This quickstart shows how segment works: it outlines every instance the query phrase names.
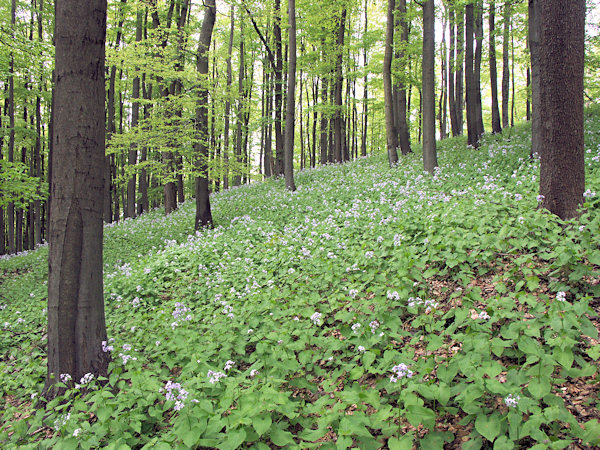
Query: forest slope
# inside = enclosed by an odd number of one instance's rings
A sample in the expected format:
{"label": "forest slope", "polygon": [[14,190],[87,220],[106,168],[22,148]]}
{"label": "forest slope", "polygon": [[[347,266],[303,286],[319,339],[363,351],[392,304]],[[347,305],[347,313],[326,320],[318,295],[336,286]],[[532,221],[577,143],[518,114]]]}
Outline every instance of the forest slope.
{"label": "forest slope", "polygon": [[52,402],[46,411],[35,411],[32,403],[43,387],[45,372],[46,249],[0,261],[0,331],[1,446],[87,448],[108,445],[114,448],[235,447],[252,444],[261,449],[278,446],[305,448],[411,448],[414,442],[423,447],[477,448],[481,446],[555,448],[600,445],[598,310],[600,306],[600,218],[596,191],[600,192],[600,114],[588,112],[586,122],[587,209],[578,221],[565,223],[537,208],[539,160],[528,158],[529,129],[520,126],[499,136],[485,136],[480,150],[467,149],[463,138],[439,142],[440,167],[433,177],[423,173],[421,158],[412,154],[391,170],[382,156],[297,173],[297,192],[285,191],[282,179],[238,188],[212,196],[217,228],[193,234],[194,205],[188,202],[167,218],[159,210],[105,228],[105,293],[111,372],[104,388],[95,380],[81,380],[81,387]]}

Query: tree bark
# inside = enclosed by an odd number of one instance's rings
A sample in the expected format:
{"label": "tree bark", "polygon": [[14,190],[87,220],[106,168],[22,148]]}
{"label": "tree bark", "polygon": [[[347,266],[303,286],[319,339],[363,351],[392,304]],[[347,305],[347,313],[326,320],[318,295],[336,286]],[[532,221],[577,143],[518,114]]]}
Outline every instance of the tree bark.
{"label": "tree bark", "polygon": [[452,132],[452,136],[456,136],[460,135],[458,120],[455,90],[455,67],[456,61],[455,57],[456,47],[455,29],[456,25],[455,14],[455,7],[452,1],[448,3],[449,24],[449,60],[448,64],[449,68],[448,75],[448,96],[450,119],[450,123]]}
{"label": "tree bark", "polygon": [[483,39],[484,35],[483,30],[483,0],[478,0],[475,4],[475,36],[476,42],[474,62],[475,97],[476,113],[477,137],[478,141],[485,132],[483,120],[482,100],[481,89],[481,68],[483,48]]}
{"label": "tree bark", "polygon": [[342,110],[342,96],[343,80],[342,69],[345,29],[345,24],[347,12],[345,7],[336,19],[337,23],[337,39],[336,41],[337,55],[335,67],[334,90],[334,111],[333,122],[334,144],[334,158],[335,162],[342,162],[344,157],[344,144]]}
{"label": "tree bark", "polygon": [[[329,122],[326,111],[322,110],[321,114],[320,133],[320,161],[321,165],[325,165],[328,161],[328,128]],[[326,105],[328,101],[328,79],[326,75],[321,79],[322,91],[322,99],[321,104]]]}
{"label": "tree bark", "polygon": [[[10,163],[14,162],[15,132],[15,112],[14,89],[14,57],[12,47],[10,51],[9,72],[9,102],[8,106],[9,120],[9,133],[8,162]],[[7,206],[7,229],[8,253],[15,253],[16,249],[15,242],[15,206],[14,201],[10,201]],[[16,0],[12,0],[11,5],[11,33],[15,39],[16,11]]]}
{"label": "tree bark", "polygon": [[295,115],[296,66],[296,23],[295,0],[288,0],[288,18],[289,22],[288,35],[289,44],[288,47],[288,71],[287,94],[287,102],[285,123],[284,158],[285,183],[288,190],[292,191],[296,190],[294,179],[293,165],[294,145]]}
{"label": "tree bark", "polygon": [[283,141],[282,125],[283,91],[283,60],[282,51],[281,20],[280,0],[275,0],[274,7],[274,35],[276,50],[275,85],[275,137],[276,145],[275,176],[279,176],[284,175],[284,164]]}
{"label": "tree bark", "polygon": [[232,64],[231,62],[233,46],[233,41],[235,25],[235,9],[233,3],[230,7],[230,31],[228,49],[228,54],[226,62],[227,70],[226,89],[226,93],[224,125],[224,162],[223,185],[224,189],[229,189],[229,166],[230,142],[230,119],[231,99],[232,71]]}
{"label": "tree bark", "polygon": [[390,167],[398,163],[398,158],[397,149],[398,145],[398,139],[396,127],[396,122],[394,112],[394,102],[391,77],[391,67],[393,51],[394,31],[394,20],[395,0],[388,0],[386,33],[384,59],[383,64],[383,83],[384,91],[385,113],[386,136],[388,159]]}
{"label": "tree bark", "polygon": [[496,55],[495,36],[495,1],[491,0],[489,6],[488,28],[489,32],[489,55],[490,75],[490,79],[492,99],[491,110],[492,108],[492,133],[499,133],[502,131],[499,107],[498,96],[497,73]]}
{"label": "tree bark", "polygon": [[[195,183],[196,211],[195,220],[195,229],[198,230],[203,227],[211,227],[213,223],[209,197],[209,189],[208,166],[209,151],[208,138],[209,134],[208,125],[208,90],[206,86],[201,84],[196,109],[196,141],[194,145],[195,157],[195,164],[197,172]],[[216,9],[215,0],[206,0],[205,12],[200,33],[197,62],[197,70],[200,76],[201,83],[205,83],[204,79],[208,72],[208,57],[216,15]]]}
{"label": "tree bark", "polygon": [[501,88],[502,90],[502,109],[501,113],[502,117],[502,128],[509,128],[509,84],[510,80],[509,61],[509,49],[511,10],[511,1],[504,1],[504,7],[503,18],[504,22],[503,27],[503,67]]}
{"label": "tree bark", "polygon": [[539,17],[539,53],[541,145],[540,162],[540,194],[544,196],[541,206],[564,220],[578,216],[578,207],[582,204],[585,184],[584,141],[584,104],[583,97],[585,24],[586,0],[570,0],[567,7],[564,0],[548,0],[540,2]]}
{"label": "tree bark", "polygon": [[539,54],[540,40],[540,19],[539,14],[541,0],[529,0],[528,9],[528,40],[530,52],[531,78],[532,137],[531,148],[530,155],[541,154],[542,139],[540,135],[542,126],[540,119],[541,106],[540,103],[540,58]]}
{"label": "tree bark", "polygon": [[432,173],[437,165],[437,160],[435,128],[435,19],[434,0],[426,0],[423,5],[423,52],[422,75],[422,99],[423,105],[422,109],[423,119],[423,161],[425,170]]}
{"label": "tree bark", "polygon": [[474,5],[472,3],[465,5],[465,76],[466,98],[467,120],[468,144],[476,148],[479,146],[479,139],[477,121],[477,111],[476,106],[477,88],[475,83],[473,43],[474,33]]}
{"label": "tree bark", "polygon": [[[402,155],[406,155],[412,152],[410,141],[410,133],[407,114],[407,98],[406,85],[399,76],[396,83],[397,100],[395,104],[397,120],[397,127],[396,131],[398,136],[398,141]],[[401,63],[401,72],[405,72],[406,68],[404,62],[405,50],[405,46],[408,45],[409,33],[409,25],[406,16],[406,0],[397,0],[396,7],[397,22],[400,30],[400,43],[399,47],[396,51],[396,57]]]}
{"label": "tree bark", "polygon": [[47,400],[59,391],[51,388],[59,381],[60,374],[70,374],[73,383],[88,373],[98,376],[106,376],[110,354],[103,352],[102,342],[107,340],[104,314],[102,242],[103,236],[103,177],[105,130],[104,120],[105,70],[104,64],[106,23],[106,0],[90,0],[86,2],[64,0],[56,3],[55,46],[56,87],[53,162],[54,171],[51,184],[52,210],[50,231],[48,290],[48,366],[45,393]]}
{"label": "tree bark", "polygon": [[455,18],[456,18],[456,76],[455,80],[456,84],[455,93],[455,106],[457,121],[457,127],[458,135],[462,135],[464,126],[464,116],[463,112],[464,106],[464,71],[463,69],[465,60],[464,43],[465,34],[464,19],[465,15],[463,6],[457,6]]}

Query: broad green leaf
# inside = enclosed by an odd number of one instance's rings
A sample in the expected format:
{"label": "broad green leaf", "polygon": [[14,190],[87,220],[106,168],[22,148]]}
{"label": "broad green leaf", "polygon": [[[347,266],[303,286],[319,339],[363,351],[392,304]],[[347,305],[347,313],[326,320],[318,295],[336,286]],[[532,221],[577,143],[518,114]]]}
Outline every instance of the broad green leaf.
{"label": "broad green leaf", "polygon": [[497,413],[493,413],[489,416],[482,414],[477,417],[475,423],[475,429],[484,437],[489,440],[493,442],[496,437],[500,434],[501,426],[501,416]]}
{"label": "broad green leaf", "polygon": [[413,446],[413,438],[412,434],[407,434],[400,438],[392,437],[388,440],[387,445],[390,450],[412,450]]}
{"label": "broad green leaf", "polygon": [[272,423],[271,415],[264,415],[252,417],[252,425],[255,431],[261,436],[269,429]]}

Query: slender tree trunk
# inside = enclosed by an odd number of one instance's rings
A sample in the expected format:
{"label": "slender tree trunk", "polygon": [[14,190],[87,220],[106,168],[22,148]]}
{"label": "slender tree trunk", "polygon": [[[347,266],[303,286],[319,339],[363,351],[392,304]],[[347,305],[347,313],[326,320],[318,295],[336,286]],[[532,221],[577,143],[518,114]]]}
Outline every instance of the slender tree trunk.
{"label": "slender tree trunk", "polygon": [[461,134],[459,129],[455,91],[455,56],[456,48],[455,29],[456,25],[455,14],[455,7],[452,1],[448,4],[449,24],[449,59],[448,64],[449,68],[448,75],[448,95],[450,118],[450,122],[453,136],[457,136]]}
{"label": "slender tree trunk", "polygon": [[[142,164],[142,168],[140,169],[139,182],[140,201],[138,204],[138,214],[149,211],[148,184],[148,175],[144,164],[147,160],[148,152],[148,147],[144,145],[141,150],[140,159],[140,163]],[[148,103],[152,98],[152,83],[148,82],[146,87],[143,90],[143,96],[147,103],[144,106],[144,117],[145,121],[148,121],[150,114],[150,106]],[[143,77],[142,86],[146,86],[145,77]]]}
{"label": "slender tree trunk", "polygon": [[[36,129],[36,138],[34,158],[34,174],[38,179],[39,186],[41,186],[43,175],[41,165],[42,130],[41,107],[41,94],[44,83],[43,75],[40,75],[39,84],[39,91],[36,100],[36,115],[35,119]],[[42,243],[42,215],[41,200],[35,200],[34,203],[33,219],[34,223],[34,245],[38,245]],[[37,15],[38,35],[38,41],[43,43],[43,22],[42,17],[44,9],[44,5],[43,0],[39,0]],[[0,228],[0,233],[2,233],[3,228]]]}
{"label": "slender tree trunk", "polygon": [[[322,110],[321,114],[320,133],[320,161],[321,165],[327,164],[328,160],[328,120],[326,111]],[[321,81],[322,87],[322,104],[326,105],[328,101],[328,81],[327,76],[324,76]]]}
{"label": "slender tree trunk", "polygon": [[104,66],[106,19],[106,0],[90,0],[86,2],[65,0],[56,3],[56,65],[56,115],[54,128],[53,175],[51,183],[52,210],[50,230],[48,289],[48,367],[44,396],[49,399],[58,393],[58,389],[52,389],[62,374],[69,374],[72,378],[68,385],[78,382],[85,375],[106,376],[110,354],[103,351],[103,343],[107,340],[104,313],[102,243],[103,176],[105,133],[104,97],[105,93]]}
{"label": "slender tree trunk", "polygon": [[232,64],[231,62],[233,45],[233,41],[235,25],[235,19],[234,17],[235,11],[233,3],[230,7],[230,31],[228,49],[228,54],[226,62],[227,67],[226,96],[225,106],[224,129],[224,163],[223,184],[224,189],[229,189],[229,163],[228,163],[230,151],[230,130],[229,132],[230,124],[231,93],[232,77]]}
{"label": "slender tree trunk", "polygon": [[335,68],[334,89],[334,114],[333,121],[334,143],[334,158],[335,162],[342,162],[344,155],[344,143],[342,125],[343,125],[342,112],[342,97],[343,79],[342,70],[343,54],[345,30],[345,25],[347,10],[344,8],[337,19],[337,39],[336,43],[337,51],[337,55]]}
{"label": "slender tree trunk", "polygon": [[278,176],[284,175],[284,162],[283,139],[282,127],[283,95],[283,62],[282,51],[281,20],[280,0],[275,0],[274,7],[274,35],[276,50],[275,90],[275,134],[276,146],[275,175]]}
{"label": "slender tree trunk", "polygon": [[398,148],[398,137],[396,127],[396,121],[394,115],[394,102],[391,77],[391,67],[393,51],[394,33],[394,20],[395,0],[388,0],[386,34],[384,58],[383,65],[383,81],[384,91],[385,113],[386,135],[388,159],[390,167],[395,165],[398,161],[397,146]]}
{"label": "slender tree trunk", "polygon": [[[140,106],[139,102],[140,94],[140,80],[139,76],[135,76],[133,81],[132,102],[132,112],[131,127],[134,128],[138,126],[139,120],[139,110]],[[130,217],[136,217],[136,176],[134,172],[128,180],[127,189],[127,211]],[[136,42],[141,42],[142,38],[143,17],[141,9],[138,9],[136,16]],[[135,145],[132,145],[129,150],[128,155],[128,163],[130,167],[136,165],[137,161],[137,149]]]}
{"label": "slender tree trunk", "polygon": [[288,51],[288,71],[287,94],[286,121],[284,147],[284,165],[286,189],[292,191],[296,190],[294,179],[293,165],[294,145],[295,113],[296,66],[296,23],[295,0],[288,0],[288,15],[289,21],[288,38],[289,42]]}
{"label": "slender tree trunk", "polygon": [[510,79],[509,64],[509,45],[510,33],[509,35],[511,16],[511,1],[506,0],[504,3],[503,22],[504,20],[503,29],[503,61],[502,84],[502,128],[509,128],[509,83]]}
{"label": "slender tree trunk", "polygon": [[456,76],[455,80],[456,84],[455,95],[455,100],[458,135],[462,135],[464,126],[464,117],[463,112],[465,103],[464,100],[464,72],[463,68],[465,64],[465,59],[464,42],[465,36],[464,15],[464,6],[457,6],[455,18],[456,18]]}
{"label": "slender tree trunk", "polygon": [[426,0],[423,5],[423,53],[422,74],[423,130],[423,161],[425,170],[432,173],[437,165],[437,160],[435,126],[435,19],[434,0]]}
{"label": "slender tree trunk", "polygon": [[[201,85],[196,110],[196,127],[197,139],[194,145],[195,157],[195,166],[199,173],[196,177],[195,182],[196,211],[195,220],[195,229],[198,230],[203,227],[211,227],[213,223],[209,197],[209,189],[208,162],[209,155],[208,136],[208,89]],[[197,70],[202,81],[208,73],[208,52],[210,47],[216,14],[215,0],[206,0],[205,12],[200,33],[197,62]]]}
{"label": "slender tree trunk", "polygon": [[542,125],[540,118],[541,109],[540,102],[540,58],[539,54],[540,40],[540,10],[541,0],[529,0],[528,11],[528,40],[530,52],[531,76],[532,122],[532,132],[531,155],[536,154],[541,154],[542,150],[542,138],[541,140]]}
{"label": "slender tree trunk", "polygon": [[474,63],[475,97],[476,113],[477,139],[479,140],[484,133],[483,112],[482,106],[481,83],[481,69],[483,46],[483,0],[478,0],[475,5],[475,34],[476,42]]}
{"label": "slender tree trunk", "polygon": [[240,20],[240,32],[239,57],[238,88],[237,119],[236,131],[234,144],[235,162],[235,174],[233,177],[233,186],[237,186],[241,185],[242,179],[242,130],[244,118],[244,110],[246,107],[244,89],[245,69],[245,53],[243,31],[243,20]]}
{"label": "slender tree trunk", "polygon": [[[9,72],[9,106],[8,110],[9,114],[9,133],[8,162],[10,163],[14,162],[15,132],[15,112],[14,89],[14,57],[12,47],[10,51]],[[15,206],[14,201],[10,201],[7,206],[7,227],[8,252],[12,254],[16,252],[15,239]],[[12,0],[11,5],[11,33],[15,39],[16,13],[16,0]]]}
{"label": "slender tree trunk", "polygon": [[473,45],[474,31],[474,6],[472,3],[465,6],[465,75],[466,97],[468,144],[476,148],[478,148],[479,140],[477,122],[477,113],[476,104],[477,88],[475,82]]}
{"label": "slender tree trunk", "polygon": [[489,55],[490,75],[490,79],[492,99],[491,110],[492,108],[492,133],[499,133],[502,131],[499,107],[498,96],[497,73],[496,57],[495,34],[495,0],[490,0],[489,9],[488,27],[489,31]]}
{"label": "slender tree trunk", "polygon": [[266,75],[266,79],[265,90],[266,88],[265,118],[267,118],[267,122],[265,124],[265,134],[264,157],[264,173],[267,178],[272,176],[272,126],[273,102],[272,95],[273,91],[272,87],[273,75],[265,69]]}
{"label": "slender tree trunk", "polygon": [[[406,155],[412,152],[410,141],[410,133],[407,114],[407,95],[405,83],[399,78],[396,84],[397,100],[396,104],[397,125],[398,143],[399,143],[402,155]],[[408,44],[409,34],[409,25],[406,16],[406,0],[397,0],[396,7],[396,14],[397,22],[401,36],[400,41],[400,45],[396,52],[396,58],[402,63],[401,72],[407,70],[403,63],[404,59],[405,48]]]}
{"label": "slender tree trunk", "polygon": [[540,168],[540,193],[543,197],[542,206],[563,219],[569,219],[578,216],[578,207],[582,204],[585,185],[584,139],[584,64],[585,18],[586,7],[585,0],[571,0],[566,8],[563,0],[547,0],[540,2],[539,15],[539,56],[541,141]]}
{"label": "slender tree trunk", "polygon": [[366,39],[368,34],[368,0],[365,0],[364,7],[364,32],[363,36],[364,54],[364,60],[365,74],[363,88],[363,110],[362,118],[363,122],[362,126],[361,147],[361,156],[367,156],[367,142],[368,120],[368,73],[366,69],[368,65],[368,55]]}

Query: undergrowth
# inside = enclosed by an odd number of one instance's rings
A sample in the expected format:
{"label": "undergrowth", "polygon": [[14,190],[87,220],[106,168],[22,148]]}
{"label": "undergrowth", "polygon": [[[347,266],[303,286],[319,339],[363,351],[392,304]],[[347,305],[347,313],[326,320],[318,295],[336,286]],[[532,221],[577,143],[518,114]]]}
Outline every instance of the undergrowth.
{"label": "undergrowth", "polygon": [[217,228],[193,234],[193,203],[187,202],[167,218],[158,210],[105,228],[105,299],[109,340],[104,346],[113,355],[107,380],[66,380],[67,393],[40,410],[33,409],[45,380],[47,248],[0,261],[0,407],[0,445],[4,448],[239,448],[413,448],[555,448],[600,446],[598,310],[600,306],[600,219],[596,191],[600,191],[600,115],[588,112],[586,127],[587,200],[579,220],[564,222],[537,207],[539,160],[528,158],[529,129],[520,126],[500,136],[485,136],[481,150],[468,149],[463,138],[439,142],[440,167],[433,176],[423,173],[420,158],[411,154],[390,170],[382,155],[297,173],[298,192],[288,193],[280,179],[214,194],[212,198]]}

